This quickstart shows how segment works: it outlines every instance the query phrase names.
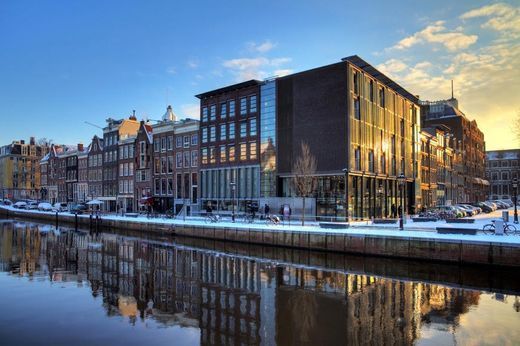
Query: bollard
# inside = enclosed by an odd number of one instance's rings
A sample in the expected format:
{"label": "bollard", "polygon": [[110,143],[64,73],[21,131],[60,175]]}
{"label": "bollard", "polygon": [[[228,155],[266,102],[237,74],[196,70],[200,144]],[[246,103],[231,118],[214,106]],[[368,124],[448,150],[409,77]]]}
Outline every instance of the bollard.
{"label": "bollard", "polygon": [[495,220],[495,235],[504,235],[504,225],[505,225],[503,220]]}
{"label": "bollard", "polygon": [[94,215],[90,214],[89,219],[89,229],[92,230],[93,216]]}
{"label": "bollard", "polygon": [[502,211],[502,218],[505,223],[509,222],[509,211]]}
{"label": "bollard", "polygon": [[56,211],[55,218],[56,229],[57,227],[58,229],[58,211]]}
{"label": "bollard", "polygon": [[75,228],[77,231],[78,227],[78,215],[79,214],[75,213]]}

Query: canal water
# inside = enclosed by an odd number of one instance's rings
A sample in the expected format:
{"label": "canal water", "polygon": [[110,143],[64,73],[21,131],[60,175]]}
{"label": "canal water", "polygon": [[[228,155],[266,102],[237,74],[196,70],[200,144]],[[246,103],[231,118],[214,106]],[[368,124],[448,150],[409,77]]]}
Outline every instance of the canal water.
{"label": "canal water", "polygon": [[[233,245],[231,250],[228,245],[130,233],[92,232],[17,220],[0,220],[0,345],[257,345],[385,345],[520,345],[520,303],[516,271],[417,263],[379,258],[334,257],[302,251],[287,252],[283,249]],[[310,264],[312,258],[326,258]]]}

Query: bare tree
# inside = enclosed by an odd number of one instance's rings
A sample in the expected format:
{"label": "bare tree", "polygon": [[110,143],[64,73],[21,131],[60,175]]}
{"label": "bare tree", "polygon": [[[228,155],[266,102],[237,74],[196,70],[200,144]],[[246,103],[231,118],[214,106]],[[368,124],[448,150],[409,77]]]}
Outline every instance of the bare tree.
{"label": "bare tree", "polygon": [[45,138],[47,137],[42,137],[37,140],[37,144],[41,146],[51,146],[53,144],[53,140],[51,139]]}
{"label": "bare tree", "polygon": [[311,196],[315,189],[317,180],[315,175],[317,164],[316,158],[312,154],[308,145],[302,142],[300,149],[301,150],[300,155],[295,162],[293,166],[293,172],[294,176],[292,180],[295,191],[298,197],[302,197],[303,204],[302,215],[302,226],[304,225],[305,215],[305,199]]}

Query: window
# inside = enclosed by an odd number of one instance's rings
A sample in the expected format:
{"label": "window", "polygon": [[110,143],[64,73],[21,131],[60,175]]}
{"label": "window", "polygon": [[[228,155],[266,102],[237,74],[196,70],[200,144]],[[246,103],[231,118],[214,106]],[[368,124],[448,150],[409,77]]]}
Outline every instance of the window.
{"label": "window", "polygon": [[383,153],[381,157],[381,172],[384,174],[386,174],[386,160],[385,153]]}
{"label": "window", "polygon": [[190,162],[191,156],[190,158],[190,153],[189,151],[185,151],[183,155],[184,157],[184,167],[188,168],[189,166],[190,168]]}
{"label": "window", "polygon": [[172,173],[173,171],[173,156],[168,156],[168,165],[167,169],[168,173]]}
{"label": "window", "polygon": [[192,134],[191,137],[191,145],[194,146],[198,145],[198,134]]}
{"label": "window", "polygon": [[220,162],[222,163],[226,162],[227,158],[226,146],[225,145],[221,145],[223,146],[220,146]]}
{"label": "window", "polygon": [[191,137],[187,136],[182,137],[184,138],[184,148],[189,148],[190,144],[190,138]]}
{"label": "window", "polygon": [[182,154],[182,152],[177,152],[176,155],[176,168],[182,168],[183,159]]}
{"label": "window", "polygon": [[230,100],[229,103],[229,117],[231,118],[235,116],[235,102],[234,100]]}
{"label": "window", "polygon": [[208,109],[207,107],[203,107],[202,109],[201,122],[207,122],[208,120]]}
{"label": "window", "polygon": [[247,123],[244,121],[240,123],[240,136],[241,138],[245,138],[247,135]]}
{"label": "window", "polygon": [[177,190],[176,194],[177,198],[182,198],[182,176],[181,174],[177,174],[176,177],[176,190]]}
{"label": "window", "polygon": [[155,152],[159,152],[160,148],[160,141],[158,137],[154,142],[154,150]]}
{"label": "window", "polygon": [[227,134],[227,128],[226,124],[221,124],[220,127],[220,135],[219,139],[222,141],[226,140]]}
{"label": "window", "polygon": [[249,132],[250,136],[256,136],[257,134],[257,123],[256,118],[251,118],[250,121],[249,128]]}
{"label": "window", "polygon": [[128,174],[129,176],[133,176],[134,174],[134,163],[132,162],[130,162],[128,166]]}
{"label": "window", "polygon": [[167,139],[167,150],[169,151],[173,150],[173,136],[168,136]]}
{"label": "window", "polygon": [[201,150],[202,160],[202,164],[207,164],[208,162],[208,153],[207,148],[202,148]]}
{"label": "window", "polygon": [[161,172],[162,174],[166,174],[167,172],[167,157],[163,156],[162,158],[161,156]]}
{"label": "window", "polygon": [[173,193],[173,180],[172,178],[168,178],[167,181],[167,193],[168,195],[172,195]]}
{"label": "window", "polygon": [[244,116],[246,115],[247,111],[247,99],[246,97],[242,97],[240,100],[240,114]]}
{"label": "window", "polygon": [[359,72],[355,71],[354,70],[353,77],[353,85],[354,93],[358,95],[359,95]]}
{"label": "window", "polygon": [[404,121],[402,118],[400,121],[400,133],[403,138],[405,135],[405,126]]}
{"label": "window", "polygon": [[361,120],[360,107],[360,101],[359,96],[354,98],[354,111],[355,119],[360,120]]}
{"label": "window", "polygon": [[235,124],[233,123],[229,123],[229,139],[231,140],[235,139]]}
{"label": "window", "polygon": [[212,142],[216,141],[216,128],[215,126],[211,126],[210,129],[210,142]]}
{"label": "window", "polygon": [[369,150],[368,154],[368,158],[369,170],[371,172],[375,172],[374,156],[374,152],[373,150]]}
{"label": "window", "polygon": [[360,149],[359,147],[355,149],[355,157],[354,155],[355,161],[355,169],[359,171],[361,170],[361,160],[360,153]]}
{"label": "window", "polygon": [[133,158],[134,156],[134,147],[133,145],[129,145],[128,152],[128,156],[129,158]]}
{"label": "window", "polygon": [[210,115],[209,120],[212,121],[216,119],[216,105],[211,105],[210,108]]}
{"label": "window", "polygon": [[160,179],[154,179],[154,194],[158,195],[159,194],[160,186]]}
{"label": "window", "polygon": [[155,158],[154,161],[154,172],[157,174],[161,173],[160,172],[160,160],[159,158]]}
{"label": "window", "polygon": [[252,113],[256,113],[257,111],[257,98],[256,93],[255,95],[251,95],[249,98],[249,112]]}
{"label": "window", "polygon": [[177,136],[176,139],[176,146],[177,148],[181,148],[183,144],[182,140],[183,142],[183,140],[182,136]]}
{"label": "window", "polygon": [[209,161],[212,165],[213,164],[216,162],[216,158],[215,147],[210,147],[209,150]]}
{"label": "window", "polygon": [[371,79],[370,82],[370,86],[369,84],[370,91],[369,89],[370,97],[370,101],[373,102],[374,102],[374,83]]}
{"label": "window", "polygon": [[502,180],[509,180],[509,173],[507,172],[502,172]]}
{"label": "window", "polygon": [[221,119],[225,119],[227,115],[227,102],[226,104],[225,102],[220,104],[220,115]]}
{"label": "window", "polygon": [[166,151],[166,137],[164,136],[162,137],[161,138],[161,151]]}
{"label": "window", "polygon": [[240,160],[243,161],[247,160],[247,144],[245,143],[241,143],[240,146]]}
{"label": "window", "polygon": [[230,162],[236,161],[235,160],[235,149],[234,145],[230,145],[232,146],[229,146],[229,154],[228,152],[229,156],[228,157]]}
{"label": "window", "polygon": [[385,89],[383,88],[379,88],[379,98],[380,106],[384,108],[385,106]]}
{"label": "window", "polygon": [[[203,129],[202,127],[202,143],[207,143],[208,139],[208,130],[205,126]],[[179,136],[178,138],[180,138]]]}
{"label": "window", "polygon": [[256,160],[257,156],[257,144],[256,142],[252,142],[251,141],[249,150],[250,160]]}
{"label": "window", "polygon": [[191,163],[192,167],[197,167],[198,165],[198,151],[194,150],[191,153]]}

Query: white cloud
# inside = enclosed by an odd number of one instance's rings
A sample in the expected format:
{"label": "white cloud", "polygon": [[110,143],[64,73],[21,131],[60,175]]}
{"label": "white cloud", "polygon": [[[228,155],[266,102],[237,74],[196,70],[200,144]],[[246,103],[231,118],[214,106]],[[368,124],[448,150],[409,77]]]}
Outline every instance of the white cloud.
{"label": "white cloud", "polygon": [[181,117],[187,117],[197,119],[201,118],[200,117],[200,105],[198,104],[184,104],[182,105],[181,106],[181,113],[182,111]]}
{"label": "white cloud", "polygon": [[261,53],[265,53],[271,50],[277,45],[269,40],[267,40],[262,43],[258,44],[254,42],[251,42],[247,43],[248,48],[252,51],[258,52]]}
{"label": "white cloud", "polygon": [[461,15],[460,18],[464,20],[484,17],[488,19],[480,27],[499,31],[503,35],[512,35],[512,37],[520,37],[520,7],[516,7],[503,3],[495,3],[497,4],[488,5],[475,9],[469,11]]}
{"label": "white cloud", "polygon": [[279,70],[275,70],[273,73],[274,76],[281,77],[291,74],[294,71],[291,69],[277,69]]}
{"label": "white cloud", "polygon": [[198,61],[194,59],[191,59],[187,61],[187,66],[190,68],[194,69],[198,67],[199,65]]}
{"label": "white cloud", "polygon": [[[262,79],[274,74],[276,71],[283,72],[290,71],[286,69],[280,69],[279,67],[291,61],[291,59],[286,57],[269,59],[265,57],[258,57],[254,58],[239,58],[227,60],[223,62],[223,66],[229,69],[232,73],[236,75],[236,80],[240,81],[252,79]],[[272,70],[274,67],[275,71]]]}
{"label": "white cloud", "polygon": [[462,28],[458,28],[454,31],[448,31],[444,25],[445,21],[438,21],[429,25],[422,30],[400,40],[393,48],[400,50],[409,48],[420,43],[433,43],[440,44],[447,48],[450,51],[455,51],[467,48],[476,42],[479,36],[475,35],[467,35],[461,32]]}
{"label": "white cloud", "polygon": [[168,67],[166,71],[169,74],[176,74],[177,72],[176,68],[174,67]]}

